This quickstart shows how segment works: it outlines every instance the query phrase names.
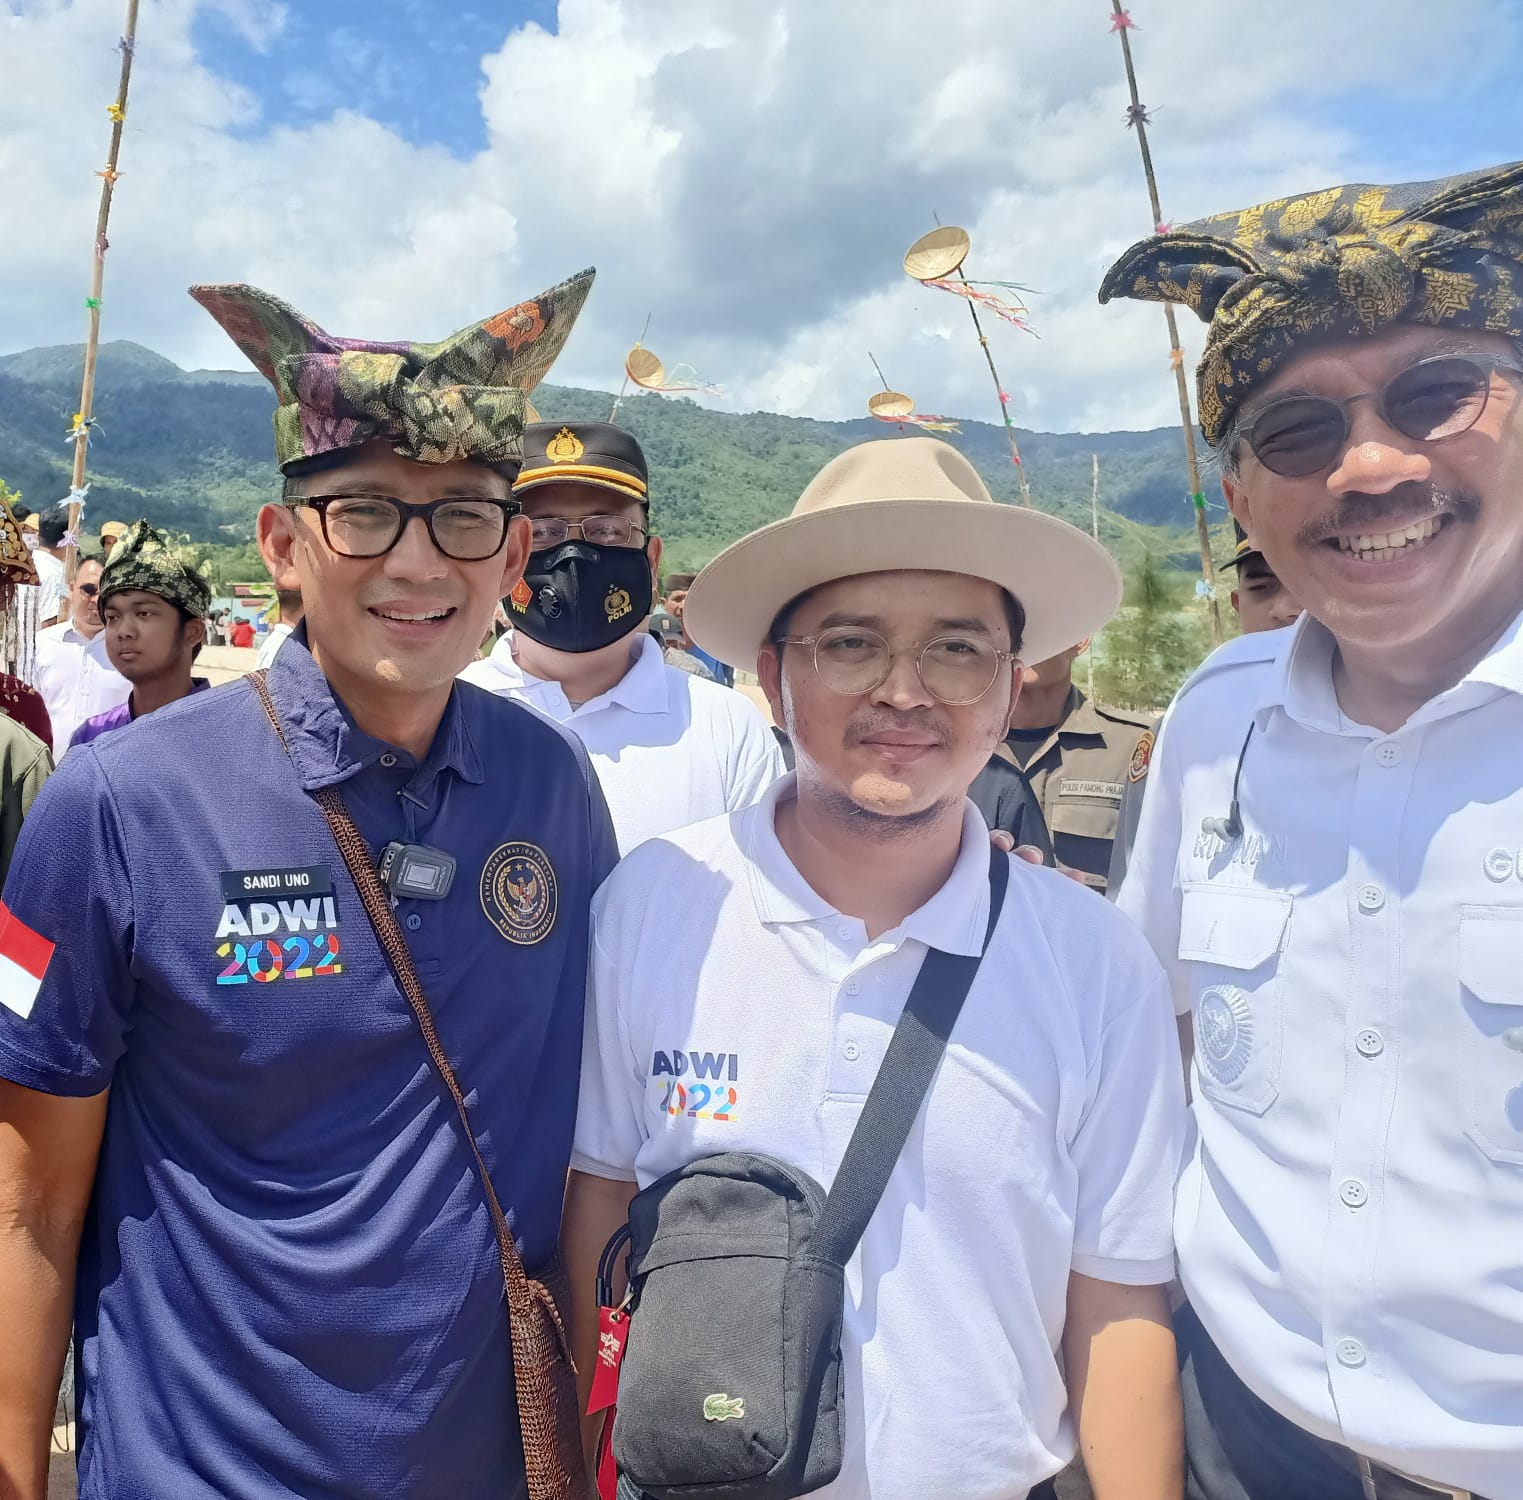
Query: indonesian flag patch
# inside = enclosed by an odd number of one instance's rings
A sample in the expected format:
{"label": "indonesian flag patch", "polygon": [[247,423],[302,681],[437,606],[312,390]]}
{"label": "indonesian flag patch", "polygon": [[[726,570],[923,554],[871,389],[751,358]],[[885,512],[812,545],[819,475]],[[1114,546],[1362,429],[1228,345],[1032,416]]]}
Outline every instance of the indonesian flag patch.
{"label": "indonesian flag patch", "polygon": [[31,929],[0,902],[0,1003],[23,1019],[28,1018],[56,945]]}

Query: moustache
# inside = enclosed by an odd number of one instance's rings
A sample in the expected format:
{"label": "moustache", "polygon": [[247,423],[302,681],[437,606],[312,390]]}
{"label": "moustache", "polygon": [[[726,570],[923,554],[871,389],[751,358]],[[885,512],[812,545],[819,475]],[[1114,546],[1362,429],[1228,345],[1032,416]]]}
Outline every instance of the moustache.
{"label": "moustache", "polygon": [[1458,521],[1474,521],[1481,507],[1480,497],[1472,492],[1442,489],[1430,484],[1409,482],[1381,494],[1355,492],[1345,495],[1338,506],[1307,522],[1297,537],[1302,544],[1318,544],[1338,535],[1357,532],[1363,534],[1393,529],[1439,514],[1451,515]]}
{"label": "moustache", "polygon": [[934,714],[924,712],[904,714],[876,710],[867,712],[851,721],[847,728],[846,736],[848,744],[856,745],[868,738],[884,732],[912,733],[932,738],[937,746],[943,748],[951,742],[951,735],[944,721]]}

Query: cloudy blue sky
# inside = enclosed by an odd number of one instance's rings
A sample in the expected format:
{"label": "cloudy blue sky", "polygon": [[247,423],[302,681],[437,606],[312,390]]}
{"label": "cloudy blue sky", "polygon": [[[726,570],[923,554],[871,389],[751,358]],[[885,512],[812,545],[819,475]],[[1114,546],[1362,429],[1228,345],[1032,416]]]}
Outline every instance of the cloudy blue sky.
{"label": "cloudy blue sky", "polygon": [[[1174,414],[1161,313],[1148,306],[1097,307],[1093,293],[1108,260],[1150,227],[1107,0],[964,0],[954,10],[914,0],[306,0],[145,0],[112,234],[104,335],[136,339],[187,365],[236,365],[239,356],[183,292],[193,280],[250,280],[285,296],[327,327],[353,335],[435,337],[594,263],[599,283],[555,377],[609,389],[649,314],[649,343],[669,364],[686,360],[729,389],[728,409],[856,416],[875,386],[868,350],[922,409],[993,418],[994,396],[962,306],[903,277],[902,250],[940,216],[972,231],[971,275],[1026,283],[1039,338],[996,325],[993,347],[1021,424],[1062,431],[1162,425]],[[1168,217],[1178,220],[1336,181],[1425,178],[1523,156],[1523,9],[1518,0],[1339,0],[1136,0],[1134,42]],[[83,295],[124,0],[0,0],[0,351],[81,337]]]}

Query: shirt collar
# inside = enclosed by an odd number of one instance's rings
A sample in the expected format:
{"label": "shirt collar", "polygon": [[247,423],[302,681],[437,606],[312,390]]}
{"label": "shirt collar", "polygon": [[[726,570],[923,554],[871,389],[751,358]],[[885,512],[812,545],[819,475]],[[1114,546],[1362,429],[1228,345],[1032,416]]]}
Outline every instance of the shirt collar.
{"label": "shirt collar", "polygon": [[[1375,731],[1347,720],[1338,702],[1332,674],[1337,642],[1327,628],[1306,612],[1288,629],[1254,716],[1259,729],[1266,729],[1273,710],[1279,707],[1291,719],[1309,729],[1330,733],[1369,734]],[[1460,681],[1422,706],[1408,721],[1409,726],[1427,722],[1475,704],[1477,689],[1498,689],[1523,694],[1523,615],[1517,616],[1484,656]]]}
{"label": "shirt collar", "polygon": [[[981,954],[989,913],[990,838],[987,826],[973,803],[965,800],[961,844],[951,873],[944,885],[895,929],[882,935],[876,942],[894,944],[910,938],[946,952],[975,956]],[[840,913],[811,887],[791,861],[777,838],[775,821],[778,805],[796,797],[796,775],[790,772],[774,782],[757,803],[743,813],[741,841],[758,916],[764,924],[799,924],[839,917]]]}
{"label": "shirt collar", "polygon": [[[309,791],[343,782],[380,761],[383,755],[395,756],[397,765],[408,768],[416,765],[410,754],[359,729],[310,653],[305,622],[296,627],[267,672],[267,680],[301,784]],[[470,731],[459,684],[455,684],[428,752],[411,781],[421,789],[447,768],[470,783],[480,784],[486,777]]]}
{"label": "shirt collar", "polygon": [[[662,714],[669,710],[668,673],[661,646],[650,633],[642,630],[633,646],[629,668],[614,686],[572,710],[572,717],[591,713],[605,707],[618,706],[641,714]],[[544,689],[561,687],[526,672],[513,653],[511,631],[496,643],[489,658],[492,667],[503,676],[508,686],[532,697]]]}

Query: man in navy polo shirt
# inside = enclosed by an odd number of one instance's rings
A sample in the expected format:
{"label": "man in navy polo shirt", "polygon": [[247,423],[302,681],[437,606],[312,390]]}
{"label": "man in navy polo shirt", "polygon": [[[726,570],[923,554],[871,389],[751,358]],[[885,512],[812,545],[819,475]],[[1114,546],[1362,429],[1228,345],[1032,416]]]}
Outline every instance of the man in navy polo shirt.
{"label": "man in navy polo shirt", "polygon": [[611,826],[583,750],[551,723],[455,679],[526,562],[530,531],[509,496],[527,398],[576,318],[591,273],[435,346],[336,340],[251,287],[195,290],[275,387],[285,501],[260,512],[259,543],[272,572],[299,576],[307,618],[267,674],[286,749],[249,682],[185,700],[71,755],[28,819],[0,913],[0,1495],[42,1496],[53,1404],[72,1314],[80,1357],[79,1482],[85,1500],[444,1496],[483,1500],[528,1494],[498,1245],[466,1135],[311,792],[336,787],[374,856],[398,843],[452,855],[455,875],[426,898],[392,886],[393,905],[465,1099],[473,1134],[531,1276],[553,1258],[575,1111],[590,896],[615,859]]}

